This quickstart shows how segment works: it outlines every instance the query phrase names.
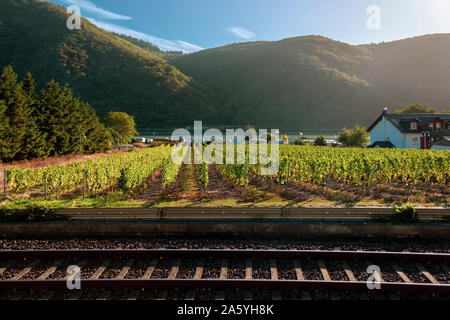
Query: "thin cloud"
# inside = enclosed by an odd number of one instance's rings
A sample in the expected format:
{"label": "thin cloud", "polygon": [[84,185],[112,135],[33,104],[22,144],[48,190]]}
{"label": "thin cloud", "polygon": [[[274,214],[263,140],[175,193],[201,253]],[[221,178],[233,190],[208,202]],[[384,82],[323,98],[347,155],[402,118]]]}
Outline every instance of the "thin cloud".
{"label": "thin cloud", "polygon": [[245,40],[251,39],[255,37],[255,34],[249,30],[246,29],[242,27],[230,27],[226,29],[224,29],[230,32],[236,36],[243,39],[247,39]]}
{"label": "thin cloud", "polygon": [[99,7],[95,4],[92,2],[88,0],[63,0],[67,3],[72,5],[76,5],[85,10],[89,12],[97,14],[100,17],[105,19],[116,20],[131,20],[132,18],[133,17],[126,16],[109,11]]}
{"label": "thin cloud", "polygon": [[121,34],[125,34],[134,37],[151,43],[158,46],[161,50],[166,51],[181,51],[185,53],[190,53],[202,50],[205,48],[180,40],[173,40],[175,41],[160,38],[152,35],[147,34],[134,30],[114,24],[107,23],[96,20],[97,19],[87,17],[88,20],[97,26],[105,30]]}

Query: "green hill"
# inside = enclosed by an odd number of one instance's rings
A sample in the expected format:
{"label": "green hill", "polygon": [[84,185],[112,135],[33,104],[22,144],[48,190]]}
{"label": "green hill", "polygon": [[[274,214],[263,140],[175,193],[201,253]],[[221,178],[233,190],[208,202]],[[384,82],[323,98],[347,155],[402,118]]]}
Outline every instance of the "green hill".
{"label": "green hill", "polygon": [[83,18],[81,30],[69,30],[66,26],[67,15],[64,7],[36,0],[0,0],[0,66],[11,64],[21,76],[28,71],[38,80],[39,87],[51,79],[70,83],[76,95],[89,102],[102,117],[109,110],[125,111],[135,115],[140,126],[154,124],[171,126],[180,125],[188,118],[186,114],[193,115],[197,112],[204,112],[206,104],[202,91],[196,88],[191,78],[183,74],[157,55],[128,42],[97,27]]}
{"label": "green hill", "polygon": [[299,37],[270,42],[256,42],[233,44],[187,55],[162,52],[155,46],[127,36],[110,34],[83,19],[82,29],[70,31],[66,27],[67,15],[63,7],[35,0],[0,0],[0,66],[11,64],[21,77],[27,71],[31,72],[41,86],[51,78],[61,82],[69,82],[76,95],[91,104],[100,116],[111,110],[122,111],[135,115],[139,127],[175,127],[192,125],[193,120],[203,120],[209,125],[241,125],[252,124],[262,127],[302,130],[335,130],[356,124],[367,125],[377,117],[384,106],[388,105],[395,109],[402,105],[418,103],[440,110],[450,108],[450,61],[447,56],[450,49],[450,35],[432,35],[381,44],[354,46],[319,36]]}
{"label": "green hill", "polygon": [[317,36],[297,37],[274,42],[263,42],[241,43],[203,51],[169,60],[174,65],[182,72],[207,85],[215,94],[215,104],[226,114],[225,121],[242,123],[241,119],[254,119],[253,123],[261,124],[270,127],[276,125],[286,128],[316,129],[321,128],[339,128],[356,124],[367,125],[377,117],[384,106],[389,105],[393,108],[408,103],[422,103],[441,110],[450,104],[450,97],[446,88],[450,82],[450,61],[445,58],[450,48],[450,35],[435,35],[376,45],[354,46]]}

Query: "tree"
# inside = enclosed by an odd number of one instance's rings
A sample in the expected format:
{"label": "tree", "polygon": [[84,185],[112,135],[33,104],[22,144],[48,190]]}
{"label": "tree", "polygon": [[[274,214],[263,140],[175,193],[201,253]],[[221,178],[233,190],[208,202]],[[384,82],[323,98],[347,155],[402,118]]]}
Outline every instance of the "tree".
{"label": "tree", "polygon": [[397,114],[414,113],[436,113],[436,110],[423,105],[415,104],[409,104],[411,105],[406,105],[395,111]]}
{"label": "tree", "polygon": [[358,126],[356,126],[355,129],[344,129],[340,132],[338,136],[337,141],[341,143],[346,147],[365,147],[368,143],[369,138],[369,134],[364,127]]}
{"label": "tree", "polygon": [[314,146],[327,146],[327,141],[325,137],[324,136],[320,136],[316,138],[314,142]]}
{"label": "tree", "polygon": [[31,110],[28,104],[29,102],[24,91],[21,83],[17,82],[17,75],[11,66],[6,66],[3,71],[0,77],[0,98],[6,106],[6,115],[9,120],[9,138],[6,143],[8,147],[4,149],[3,159],[7,161],[27,159],[30,152],[34,147],[34,138],[36,127],[32,115]]}
{"label": "tree", "polygon": [[110,130],[114,142],[123,143],[130,143],[133,139],[138,133],[136,130],[136,124],[133,116],[131,116],[123,112],[109,112],[105,117],[103,122],[106,128]]}
{"label": "tree", "polygon": [[5,155],[9,154],[9,147],[10,147],[8,142],[10,139],[10,135],[9,120],[6,113],[7,109],[7,107],[3,100],[0,100],[0,161],[4,160],[5,159]]}
{"label": "tree", "polygon": [[289,140],[289,138],[287,134],[283,134],[281,138],[282,141],[286,144],[288,144]]}
{"label": "tree", "polygon": [[46,139],[46,134],[40,130],[40,128],[42,121],[42,116],[39,112],[39,98],[35,90],[36,83],[31,74],[32,73],[27,72],[22,82],[22,86],[23,92],[27,101],[27,107],[29,110],[29,114],[32,119],[28,128],[27,133],[24,138],[24,142],[28,147],[27,149],[23,149],[21,158],[40,158],[48,156],[48,153]]}

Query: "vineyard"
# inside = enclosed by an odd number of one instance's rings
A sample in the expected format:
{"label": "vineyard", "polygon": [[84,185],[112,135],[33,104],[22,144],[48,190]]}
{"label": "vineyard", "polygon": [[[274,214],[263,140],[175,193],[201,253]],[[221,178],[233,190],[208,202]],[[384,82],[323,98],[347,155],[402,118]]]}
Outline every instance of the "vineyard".
{"label": "vineyard", "polygon": [[165,166],[166,174],[166,183],[170,184],[173,180],[174,173],[177,169],[170,160],[171,151],[170,147],[165,146],[136,152],[123,153],[116,155],[107,156],[94,160],[76,162],[61,166],[33,169],[19,169],[11,168],[6,170],[7,191],[11,193],[19,193],[38,188],[44,189],[46,194],[70,192],[82,188],[86,194],[95,194],[111,188],[118,188],[127,193],[131,192],[141,185],[150,176],[159,168],[166,164],[170,164]]}
{"label": "vineyard", "polygon": [[[225,194],[231,183],[238,192],[238,197],[246,197],[249,191],[256,190],[263,192],[273,191],[284,197],[283,191],[300,192],[328,199],[334,199],[336,194],[348,193],[350,200],[366,195],[367,190],[378,190],[380,194],[387,193],[400,194],[399,201],[407,201],[415,186],[419,193],[430,195],[422,202],[427,203],[435,200],[440,203],[448,204],[450,177],[450,155],[449,151],[340,148],[280,145],[278,173],[272,176],[261,176],[261,169],[266,166],[257,161],[249,161],[249,145],[242,149],[235,146],[234,160],[241,164],[226,164],[226,150],[224,150],[224,164],[209,165],[203,161],[194,166],[195,188],[202,191],[201,197],[206,197],[210,194],[218,195]],[[106,156],[93,160],[81,161],[53,167],[33,169],[7,169],[6,193],[12,198],[16,195],[25,195],[32,198],[58,199],[62,194],[73,198],[102,196],[119,192],[129,201],[133,201],[135,195],[144,189],[149,181],[153,190],[160,190],[161,194],[174,192],[178,197],[177,189],[180,177],[190,170],[180,170],[185,165],[174,163],[171,158],[172,148],[168,146],[158,147]],[[203,147],[193,147],[191,159],[198,158],[203,151]],[[370,191],[369,197],[376,198]],[[138,200],[145,201],[145,195]]]}
{"label": "vineyard", "polygon": [[[279,170],[277,175],[269,178],[274,179],[280,184],[284,184],[288,181],[299,183],[308,182],[322,184],[328,179],[348,184],[361,185],[372,183],[388,183],[394,181],[405,183],[418,182],[428,184],[435,184],[448,185],[450,181],[450,153],[446,151],[416,150],[343,148],[313,147],[280,146]],[[248,183],[249,174],[260,174],[261,164],[235,165],[224,164],[220,166],[220,171],[236,183],[243,186]]]}

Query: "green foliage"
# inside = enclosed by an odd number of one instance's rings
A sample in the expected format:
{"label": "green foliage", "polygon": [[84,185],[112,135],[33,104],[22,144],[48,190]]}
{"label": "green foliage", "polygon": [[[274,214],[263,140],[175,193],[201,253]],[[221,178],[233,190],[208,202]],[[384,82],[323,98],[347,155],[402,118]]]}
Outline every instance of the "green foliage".
{"label": "green foliage", "polygon": [[295,145],[301,146],[305,144],[304,141],[304,139],[300,138],[296,138],[294,142],[294,146]]}
{"label": "green foliage", "polygon": [[134,117],[127,114],[123,112],[109,112],[105,117],[103,121],[104,124],[107,129],[110,130],[114,142],[117,142],[117,144],[126,144],[130,143],[137,134],[135,120],[134,122]]}
{"label": "green foliage", "polygon": [[111,135],[99,121],[94,111],[89,105],[74,97],[68,86],[62,87],[55,81],[50,81],[39,96],[35,90],[35,81],[30,73],[26,74],[22,83],[17,81],[17,75],[10,65],[4,68],[0,80],[0,119],[2,123],[0,127],[0,160],[6,161],[30,159],[74,153],[92,153],[105,151],[111,148]]}
{"label": "green foliage", "polygon": [[[209,166],[203,160],[202,163],[196,166],[197,170],[197,178],[204,192],[205,190],[206,192],[209,182]],[[203,148],[202,147],[198,147],[194,145],[193,149],[196,154],[197,152],[197,158],[203,157],[202,156],[202,152]]]}
{"label": "green foliage", "polygon": [[316,138],[314,142],[314,146],[327,146],[327,141],[325,137],[324,136],[320,136]]}
{"label": "green foliage", "polygon": [[436,110],[422,105],[416,104],[412,104],[410,105],[406,105],[395,111],[395,113],[399,114],[416,113],[436,113]]}
{"label": "green foliage", "polygon": [[[289,180],[293,183],[300,184],[304,182],[321,184],[326,182],[328,177],[335,181],[355,185],[367,185],[374,168],[376,166],[373,178],[373,183],[389,183],[393,181],[405,184],[411,184],[417,175],[417,183],[447,185],[450,181],[450,154],[446,151],[424,150],[384,149],[341,148],[326,147],[320,148],[305,146],[300,147],[294,146],[280,145],[279,170],[277,175],[266,178],[273,179],[282,184],[287,180],[287,167],[289,162],[290,172]],[[245,165],[229,165],[225,164],[219,166],[219,171],[239,185],[245,185]],[[260,174],[261,164],[247,166],[249,174]],[[417,172],[417,163],[422,164]],[[330,167],[333,168],[330,176]]]}
{"label": "green foliage", "polygon": [[346,147],[365,147],[368,143],[370,134],[366,131],[366,129],[360,126],[356,126],[355,129],[344,129],[340,132],[338,136],[337,141],[341,143]]}
{"label": "green foliage", "polygon": [[12,63],[16,71],[20,74],[30,71],[37,80],[37,86],[40,90],[51,78],[60,83],[69,83],[76,97],[90,102],[101,119],[111,110],[123,111],[135,116],[141,127],[148,127],[149,123],[161,126],[180,126],[195,119],[197,112],[205,112],[211,109],[203,89],[196,85],[193,80],[166,62],[159,53],[144,49],[128,41],[110,33],[97,27],[83,17],[81,30],[67,30],[66,25],[67,15],[65,7],[42,1],[30,0],[0,0],[0,19],[3,23],[0,29],[0,41],[6,45],[0,46],[0,66]]}
{"label": "green foliage", "polygon": [[59,221],[63,221],[67,220],[65,217],[57,215],[53,210],[41,205],[29,205],[26,209],[22,210],[13,210],[15,211],[0,208],[0,223],[5,223],[26,222],[33,223],[38,222]]}
{"label": "green foliage", "polygon": [[375,221],[379,222],[402,223],[415,223],[419,222],[419,220],[417,212],[415,208],[412,204],[406,203],[401,206],[397,206],[395,210],[394,214],[387,216],[379,216],[374,218]]}
{"label": "green foliage", "polygon": [[323,37],[309,36],[272,41],[233,44],[187,55],[160,52],[152,45],[136,39],[111,34],[82,19],[82,30],[72,31],[65,28],[67,16],[65,8],[44,1],[28,0],[0,0],[0,41],[0,65],[13,64],[16,71],[21,75],[30,70],[37,80],[39,89],[52,78],[61,83],[69,83],[76,95],[89,102],[102,118],[111,108],[135,116],[139,127],[185,127],[202,115],[202,120],[211,124],[233,125],[250,122],[259,127],[278,127],[286,130],[328,128],[333,130],[358,123],[366,125],[374,121],[380,111],[380,101],[389,105],[401,105],[409,101],[425,101],[431,107],[448,106],[446,94],[450,80],[448,53],[450,49],[450,38],[449,34],[433,35],[380,44],[354,46]]}

